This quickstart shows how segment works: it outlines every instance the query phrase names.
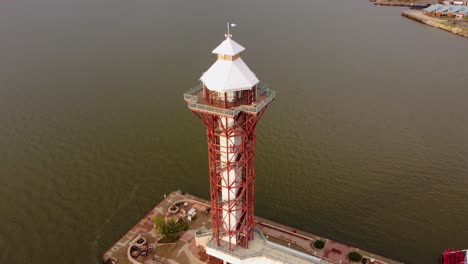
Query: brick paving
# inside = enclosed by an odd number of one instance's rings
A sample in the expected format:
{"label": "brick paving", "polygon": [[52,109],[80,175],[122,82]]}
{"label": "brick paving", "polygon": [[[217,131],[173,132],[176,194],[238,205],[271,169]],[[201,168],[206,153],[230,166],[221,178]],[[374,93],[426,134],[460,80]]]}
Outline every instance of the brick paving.
{"label": "brick paving", "polygon": [[[204,213],[210,206],[209,201],[200,198],[189,194],[184,195],[180,192],[174,192],[168,195],[114,245],[103,255],[103,260],[107,259],[111,257],[118,260],[117,264],[133,264],[126,255],[131,242],[139,235],[146,238],[150,247],[155,249],[145,257],[140,257],[136,259],[139,263],[149,264],[172,263],[204,263],[217,264],[221,261],[207,255],[204,248],[195,245],[195,232],[200,228],[211,229],[211,215]],[[255,217],[256,226],[265,236],[269,241],[322,259],[324,263],[342,264],[349,263],[347,256],[350,251],[357,251],[365,257],[375,259],[375,264],[401,264],[401,262],[396,261],[373,254],[369,252],[348,246],[335,241],[320,237],[310,233],[299,230],[259,217]],[[176,243],[168,244],[158,244],[157,242],[160,237],[154,229],[152,219],[156,216],[163,215],[167,215],[168,208],[175,203],[180,203],[180,212],[172,216],[177,219],[186,217],[186,213],[192,207],[198,210],[197,217],[190,224],[190,229],[182,234],[180,238]],[[325,247],[322,249],[317,249],[313,246],[313,242],[318,239],[325,241]],[[188,203],[187,208],[182,204],[186,202]]]}

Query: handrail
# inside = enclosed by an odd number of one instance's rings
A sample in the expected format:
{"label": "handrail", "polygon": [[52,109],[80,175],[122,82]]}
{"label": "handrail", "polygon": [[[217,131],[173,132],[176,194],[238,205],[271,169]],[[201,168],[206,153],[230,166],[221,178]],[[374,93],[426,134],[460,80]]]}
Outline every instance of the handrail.
{"label": "handrail", "polygon": [[255,105],[242,105],[228,109],[220,108],[198,103],[198,96],[194,95],[204,88],[201,82],[194,87],[184,93],[184,98],[188,103],[188,107],[194,109],[220,114],[232,117],[236,116],[242,111],[256,114],[262,110],[267,105],[276,98],[276,92],[269,90],[268,86],[264,83],[260,83],[257,88],[259,91],[260,95],[267,96],[267,98],[259,103]]}
{"label": "handrail", "polygon": [[203,87],[202,83],[200,83],[198,84],[186,92],[184,93],[187,94],[193,95],[195,94],[201,90],[203,89]]}
{"label": "handrail", "polygon": [[[209,247],[219,250],[228,255],[232,256],[236,258],[243,259],[257,257],[262,256],[270,258],[282,262],[289,263],[287,255],[283,255],[273,254],[263,249],[256,252],[251,252],[250,254],[242,255],[234,254],[236,253],[228,249],[217,245],[216,244],[213,237],[209,242],[208,240]],[[261,239],[265,246],[285,253],[293,255],[295,257],[314,263],[330,263],[318,257],[317,257],[289,248],[280,245],[272,242],[268,241],[262,233],[262,232],[256,229],[254,232],[258,234],[262,239]]]}
{"label": "handrail", "polygon": [[184,100],[186,100],[192,102],[198,102],[198,97],[194,95],[197,93],[201,90],[203,89],[203,85],[201,83],[197,84],[197,85],[186,92],[184,94]]}

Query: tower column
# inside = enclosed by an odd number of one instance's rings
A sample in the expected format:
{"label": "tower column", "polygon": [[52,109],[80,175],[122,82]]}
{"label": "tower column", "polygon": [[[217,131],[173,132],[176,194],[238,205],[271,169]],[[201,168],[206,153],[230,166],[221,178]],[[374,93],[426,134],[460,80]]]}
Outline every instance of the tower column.
{"label": "tower column", "polygon": [[235,132],[234,123],[234,118],[222,117],[219,127],[219,130],[223,131],[219,137],[220,147],[221,180],[221,199],[223,215],[222,214],[223,229],[229,234],[224,240],[237,245],[236,229],[242,214],[242,207],[237,201],[244,187],[243,184],[242,165],[238,162],[242,157],[242,153],[238,150],[242,151],[242,137],[238,135],[231,136],[230,133]]}
{"label": "tower column", "polygon": [[184,94],[190,110],[203,121],[206,127],[208,150],[211,208],[213,234],[218,246],[227,245],[230,250],[234,250],[237,246],[248,247],[249,240],[253,239],[254,211],[254,191],[255,171],[254,167],[255,141],[255,128],[258,121],[269,104],[275,97],[275,93],[267,89],[265,85],[258,85],[259,81],[255,75],[240,58],[240,53],[245,49],[228,36],[213,52],[217,54],[218,59],[203,75],[200,79],[202,84]]}

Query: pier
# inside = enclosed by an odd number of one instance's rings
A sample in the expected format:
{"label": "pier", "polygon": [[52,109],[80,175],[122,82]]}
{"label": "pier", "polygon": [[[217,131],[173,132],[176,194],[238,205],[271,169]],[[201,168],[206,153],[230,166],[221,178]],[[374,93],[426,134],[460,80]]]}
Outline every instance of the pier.
{"label": "pier", "polygon": [[[103,254],[103,263],[134,264],[142,263],[149,264],[172,263],[221,263],[218,259],[208,255],[203,245],[211,238],[211,224],[210,201],[188,194],[184,194],[180,190],[169,194]],[[277,223],[261,217],[255,216],[255,237],[253,247],[263,247],[260,251],[268,257],[287,263],[317,263],[334,264],[357,263],[348,261],[348,253],[352,251],[359,252],[369,263],[380,264],[402,264],[402,262],[396,261],[353,246],[348,245],[285,225]],[[180,239],[174,243],[159,243],[160,236],[154,228],[153,221],[154,216],[169,216],[178,219],[187,220],[188,213],[193,207],[199,212],[195,218],[189,222],[190,229],[178,235]],[[132,248],[146,247],[146,253],[136,255],[132,255]],[[319,239],[326,243],[322,249],[315,248],[312,243]],[[178,203],[180,210],[174,214],[169,214],[169,207]]]}

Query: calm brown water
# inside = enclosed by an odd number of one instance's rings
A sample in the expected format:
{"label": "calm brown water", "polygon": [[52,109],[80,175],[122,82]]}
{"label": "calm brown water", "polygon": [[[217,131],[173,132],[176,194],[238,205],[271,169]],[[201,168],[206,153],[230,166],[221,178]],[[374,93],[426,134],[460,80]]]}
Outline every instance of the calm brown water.
{"label": "calm brown water", "polygon": [[0,263],[98,263],[101,255],[168,192],[179,188],[208,199],[208,187],[206,143],[203,126],[186,108],[182,96],[215,59],[211,51],[223,38],[225,22],[230,18],[239,25],[234,31],[234,38],[248,48],[242,57],[265,83],[279,94],[258,127],[256,209],[258,215],[410,263],[436,263],[439,252],[448,247],[468,248],[468,102],[468,40],[400,17],[401,9],[374,7],[366,1],[238,1],[80,0],[6,0],[0,2],[0,231]]}

